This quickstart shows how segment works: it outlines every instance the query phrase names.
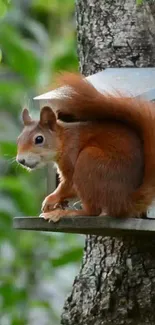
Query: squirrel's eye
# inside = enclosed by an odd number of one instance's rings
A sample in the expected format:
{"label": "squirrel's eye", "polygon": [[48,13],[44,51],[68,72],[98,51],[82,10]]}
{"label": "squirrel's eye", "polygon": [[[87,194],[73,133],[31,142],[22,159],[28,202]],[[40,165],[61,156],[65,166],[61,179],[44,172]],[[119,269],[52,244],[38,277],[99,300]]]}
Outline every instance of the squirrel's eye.
{"label": "squirrel's eye", "polygon": [[45,141],[44,140],[43,136],[40,135],[36,137],[35,140],[35,144],[41,144]]}

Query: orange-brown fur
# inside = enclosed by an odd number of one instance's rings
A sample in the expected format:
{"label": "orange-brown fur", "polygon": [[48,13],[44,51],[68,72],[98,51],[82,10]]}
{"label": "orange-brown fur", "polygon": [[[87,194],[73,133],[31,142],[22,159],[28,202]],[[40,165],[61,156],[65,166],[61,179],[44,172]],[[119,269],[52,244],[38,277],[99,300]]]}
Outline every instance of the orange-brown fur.
{"label": "orange-brown fur", "polygon": [[118,216],[132,214],[132,208],[130,196],[141,184],[143,180],[144,159],[143,152],[143,144],[134,131],[121,123],[109,122],[107,121],[102,123],[93,123],[89,122],[73,125],[69,124],[62,132],[63,136],[58,149],[59,153],[57,163],[63,175],[75,189],[79,197],[82,201],[86,211],[93,215],[99,215],[104,211],[113,216]]}
{"label": "orange-brown fur", "polygon": [[[131,98],[116,97],[99,93],[94,87],[81,77],[76,75],[68,75],[63,78],[63,83],[68,86],[74,91],[67,96],[60,98],[51,103],[52,109],[56,115],[71,116],[79,121],[74,123],[64,123],[55,120],[55,134],[57,146],[56,162],[60,171],[61,176],[59,185],[55,192],[48,196],[43,203],[43,214],[45,218],[57,221],[61,216],[78,215],[100,215],[108,214],[114,216],[137,216],[146,211],[148,207],[155,198],[155,109],[154,104],[137,99]],[[81,199],[83,206],[83,211],[63,211],[59,209],[49,212],[49,207],[57,203],[61,203],[67,198],[72,198],[77,195]],[[53,128],[53,119],[51,125]]]}

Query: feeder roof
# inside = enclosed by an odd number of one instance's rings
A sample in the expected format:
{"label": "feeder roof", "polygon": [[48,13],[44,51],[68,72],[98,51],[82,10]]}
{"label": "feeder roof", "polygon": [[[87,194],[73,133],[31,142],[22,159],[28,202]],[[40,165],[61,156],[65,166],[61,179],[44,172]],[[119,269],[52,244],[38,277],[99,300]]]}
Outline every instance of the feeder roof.
{"label": "feeder roof", "polygon": [[[117,94],[117,91],[120,91],[124,95],[136,97],[142,97],[150,101],[155,100],[155,68],[108,68],[104,70],[87,77],[87,78],[99,91],[104,92],[104,91],[110,93]],[[55,90],[50,91],[34,98],[36,100],[44,100],[46,101],[54,99],[57,94]]]}

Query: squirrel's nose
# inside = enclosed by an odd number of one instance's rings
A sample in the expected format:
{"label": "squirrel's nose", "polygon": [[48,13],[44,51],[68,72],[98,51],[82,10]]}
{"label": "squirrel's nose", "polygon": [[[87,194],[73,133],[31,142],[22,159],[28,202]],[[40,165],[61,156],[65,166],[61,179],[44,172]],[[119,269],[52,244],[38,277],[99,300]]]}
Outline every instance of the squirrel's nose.
{"label": "squirrel's nose", "polygon": [[25,159],[19,159],[18,161],[21,165],[25,165]]}

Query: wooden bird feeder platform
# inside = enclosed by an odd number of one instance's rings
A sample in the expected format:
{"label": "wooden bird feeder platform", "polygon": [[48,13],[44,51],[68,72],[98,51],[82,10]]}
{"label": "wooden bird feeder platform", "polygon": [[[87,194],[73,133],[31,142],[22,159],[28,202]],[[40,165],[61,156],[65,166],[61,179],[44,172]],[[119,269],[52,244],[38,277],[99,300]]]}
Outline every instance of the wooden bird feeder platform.
{"label": "wooden bird feeder platform", "polygon": [[112,237],[113,236],[117,237],[121,236],[138,236],[143,235],[150,236],[154,236],[155,230],[155,220],[148,219],[128,218],[121,219],[109,217],[99,217],[95,216],[95,217],[90,216],[86,217],[81,216],[81,217],[62,218],[59,222],[56,223],[52,222],[48,222],[42,218],[30,217],[26,217],[14,218],[14,222],[13,225],[15,229],[26,230],[40,231],[55,232],[60,232],[69,233],[82,234],[86,235],[88,234],[102,236],[108,236]]}
{"label": "wooden bird feeder platform", "polygon": [[[89,234],[103,236],[124,236],[155,235],[155,208],[151,206],[147,214],[147,219],[129,218],[121,218],[103,217],[83,217],[85,216],[78,217],[62,218],[58,223],[50,222],[50,223],[42,218],[36,217],[24,217],[14,218],[13,225],[14,229],[25,230],[44,231],[83,234]],[[100,91],[115,94],[117,90],[128,96],[141,97],[151,101],[155,101],[155,68],[109,68],[86,78]],[[47,185],[47,192],[50,193],[56,188],[56,174],[51,164],[48,165]],[[46,105],[52,102],[56,94],[55,91],[51,91],[33,99],[40,101],[40,106]]]}

